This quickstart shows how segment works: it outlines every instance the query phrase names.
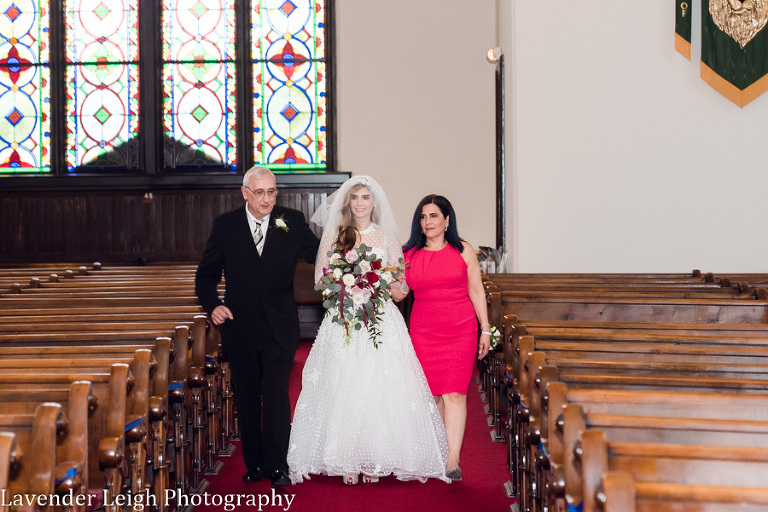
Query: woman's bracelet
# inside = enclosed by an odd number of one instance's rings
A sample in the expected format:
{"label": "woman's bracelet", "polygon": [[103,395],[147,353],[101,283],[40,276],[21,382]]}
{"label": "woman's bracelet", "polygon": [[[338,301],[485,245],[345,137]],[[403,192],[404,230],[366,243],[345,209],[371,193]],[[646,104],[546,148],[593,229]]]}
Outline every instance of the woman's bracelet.
{"label": "woman's bracelet", "polygon": [[481,334],[485,334],[490,336],[491,334],[491,332],[485,331],[481,331]]}
{"label": "woman's bracelet", "polygon": [[480,326],[481,330],[483,327],[484,326],[488,326],[490,329],[490,325],[487,321],[486,323],[482,323]]}

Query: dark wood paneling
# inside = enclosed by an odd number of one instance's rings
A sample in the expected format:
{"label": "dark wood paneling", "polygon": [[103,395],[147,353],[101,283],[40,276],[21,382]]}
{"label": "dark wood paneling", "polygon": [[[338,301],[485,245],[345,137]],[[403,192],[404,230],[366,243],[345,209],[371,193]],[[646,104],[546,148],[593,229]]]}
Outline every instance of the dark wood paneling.
{"label": "dark wood paneling", "polygon": [[[0,263],[46,262],[55,261],[149,262],[164,261],[198,261],[208,236],[213,218],[221,213],[245,205],[239,189],[229,190],[167,190],[150,193],[109,191],[72,193],[58,192],[0,193],[0,212],[2,219],[0,230]],[[277,203],[303,211],[308,218],[321,202],[334,188],[294,188],[280,191]],[[320,229],[312,225],[319,237]]]}

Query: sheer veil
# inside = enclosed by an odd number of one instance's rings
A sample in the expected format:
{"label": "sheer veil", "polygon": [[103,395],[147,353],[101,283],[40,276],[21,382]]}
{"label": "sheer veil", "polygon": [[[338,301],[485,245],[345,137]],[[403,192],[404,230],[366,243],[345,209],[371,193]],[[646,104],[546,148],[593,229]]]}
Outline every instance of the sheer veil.
{"label": "sheer veil", "polygon": [[349,192],[352,187],[359,185],[367,187],[373,197],[374,205],[372,216],[373,223],[385,233],[387,245],[386,249],[390,252],[396,248],[401,251],[397,226],[384,190],[372,177],[362,175],[352,177],[342,184],[339,189],[328,196],[326,200],[322,202],[310,219],[311,222],[323,227],[323,231],[315,265],[315,283],[321,277],[329,259],[327,255],[338,236],[339,226],[342,219],[342,211],[346,204]]}

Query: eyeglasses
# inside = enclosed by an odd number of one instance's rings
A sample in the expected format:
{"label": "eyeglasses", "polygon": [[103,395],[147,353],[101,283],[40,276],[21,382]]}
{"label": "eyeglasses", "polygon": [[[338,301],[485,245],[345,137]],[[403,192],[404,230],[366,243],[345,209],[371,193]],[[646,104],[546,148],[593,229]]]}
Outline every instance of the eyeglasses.
{"label": "eyeglasses", "polygon": [[278,190],[274,188],[269,189],[265,190],[263,189],[253,190],[246,186],[243,187],[249,190],[257,199],[261,200],[266,196],[271,199],[275,198],[278,194]]}

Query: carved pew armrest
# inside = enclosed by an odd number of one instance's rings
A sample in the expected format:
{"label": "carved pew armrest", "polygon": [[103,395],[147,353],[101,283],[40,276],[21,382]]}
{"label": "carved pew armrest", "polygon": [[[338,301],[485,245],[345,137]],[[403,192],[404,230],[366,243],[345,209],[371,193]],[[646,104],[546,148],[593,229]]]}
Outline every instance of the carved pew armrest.
{"label": "carved pew armrest", "polygon": [[55,490],[58,495],[79,494],[84,485],[83,478],[83,464],[73,461],[65,461],[57,464],[55,470],[55,483],[54,481]]}
{"label": "carved pew armrest", "polygon": [[162,421],[166,416],[167,410],[166,412],[167,407],[163,397],[157,396],[151,396],[148,401],[149,405],[148,414],[148,418],[150,422],[155,422]]}
{"label": "carved pew armrest", "polygon": [[145,418],[140,415],[131,415],[127,417],[127,422],[125,428],[125,440],[129,443],[134,443],[144,441],[146,434],[146,426]]}
{"label": "carved pew armrest", "polygon": [[206,382],[204,368],[195,366],[189,368],[188,376],[187,380],[190,388],[202,388]]}
{"label": "carved pew armrest", "polygon": [[122,438],[114,437],[104,437],[99,444],[98,456],[100,470],[104,470],[108,468],[118,468],[122,463],[124,455],[124,446]]}

